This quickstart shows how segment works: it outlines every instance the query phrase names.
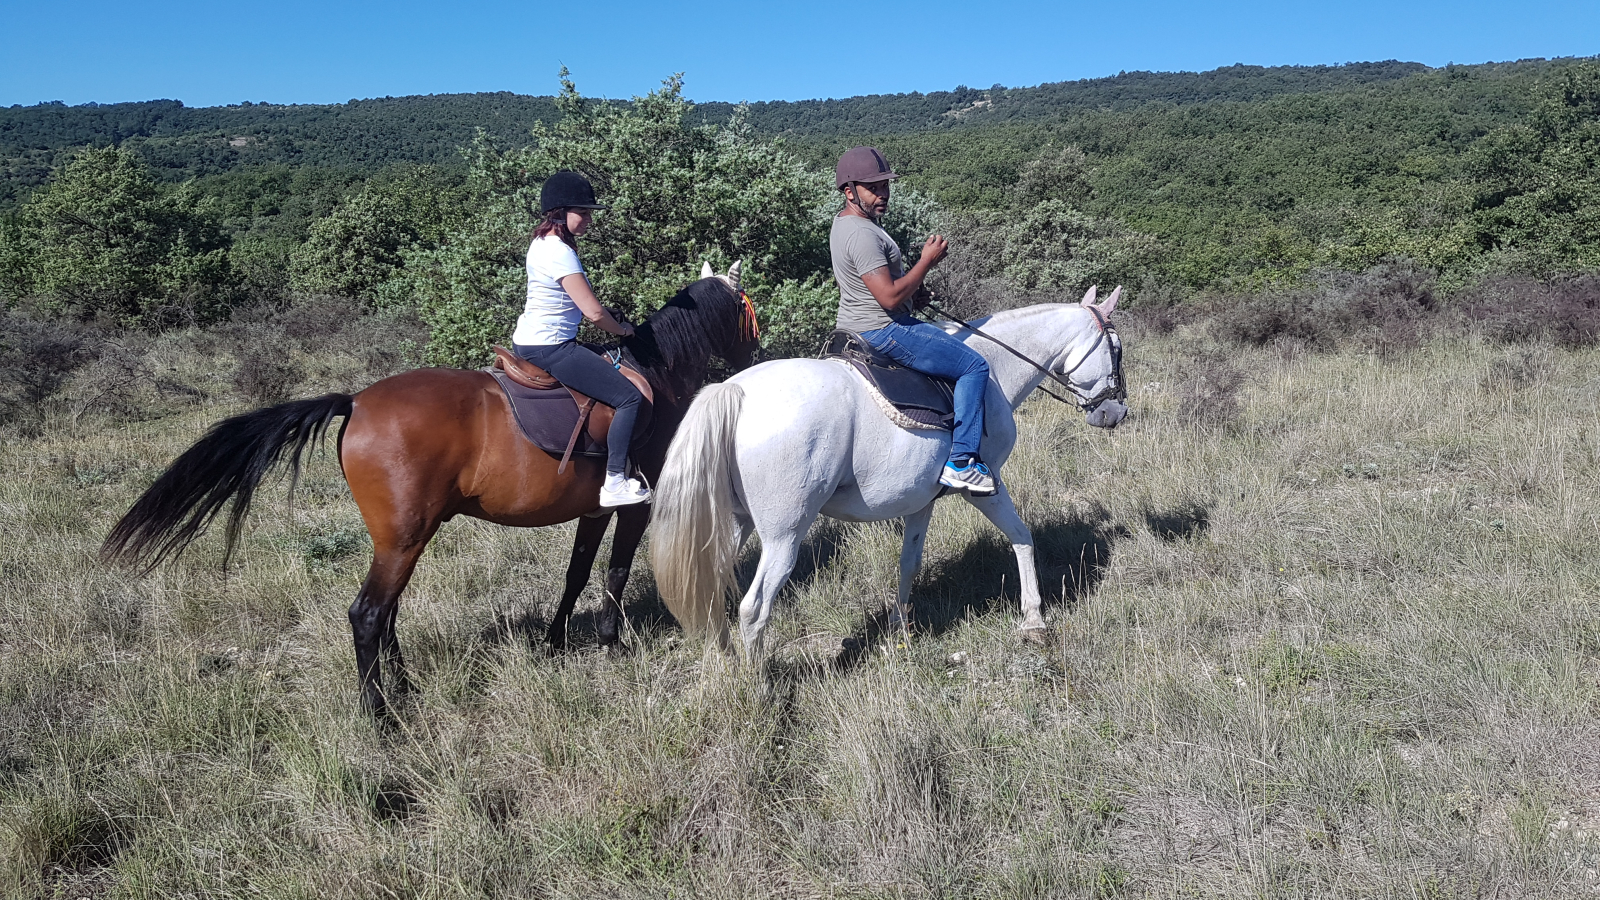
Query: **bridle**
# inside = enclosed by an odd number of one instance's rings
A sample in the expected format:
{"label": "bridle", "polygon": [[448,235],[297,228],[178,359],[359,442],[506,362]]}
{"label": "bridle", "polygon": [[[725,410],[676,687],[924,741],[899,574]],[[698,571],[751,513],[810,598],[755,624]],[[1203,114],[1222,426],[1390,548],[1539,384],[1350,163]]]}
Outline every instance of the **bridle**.
{"label": "bridle", "polygon": [[[1098,327],[1098,333],[1094,342],[1074,364],[1057,374],[1005,343],[947,312],[931,301],[925,307],[959,326],[995,344],[1028,364],[1065,389],[1077,398],[1077,405],[1087,413],[1106,400],[1125,400],[1126,392],[1123,382],[1121,342],[1115,328],[1100,310],[1092,306],[1084,306],[1092,315]],[[1106,386],[1091,396],[1076,387],[1067,377],[1085,364],[1103,343],[1108,344],[1112,359],[1112,375]],[[1073,402],[1047,389],[1041,384],[1038,389],[1058,401],[1069,404]]]}

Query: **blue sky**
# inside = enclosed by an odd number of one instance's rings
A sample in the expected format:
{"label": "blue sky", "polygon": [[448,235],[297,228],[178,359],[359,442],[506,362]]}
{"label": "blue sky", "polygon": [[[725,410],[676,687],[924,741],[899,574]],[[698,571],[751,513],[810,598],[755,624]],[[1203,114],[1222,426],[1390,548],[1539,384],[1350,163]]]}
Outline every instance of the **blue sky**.
{"label": "blue sky", "polygon": [[565,64],[586,96],[625,97],[647,92],[672,72],[686,72],[685,94],[695,100],[806,99],[997,84],[1019,86],[1116,74],[1119,70],[1198,71],[1233,64],[1329,64],[1394,58],[1436,65],[1600,53],[1600,0],[1292,3],[1131,1],[1090,3],[976,2],[867,3],[830,0],[802,3],[723,2],[683,3],[606,0],[531,3],[311,2],[292,0],[272,4],[0,0],[0,106],[60,99],[70,104],[173,98],[195,107],[249,101],[323,103],[390,95],[506,90],[534,94],[554,93],[558,66]]}

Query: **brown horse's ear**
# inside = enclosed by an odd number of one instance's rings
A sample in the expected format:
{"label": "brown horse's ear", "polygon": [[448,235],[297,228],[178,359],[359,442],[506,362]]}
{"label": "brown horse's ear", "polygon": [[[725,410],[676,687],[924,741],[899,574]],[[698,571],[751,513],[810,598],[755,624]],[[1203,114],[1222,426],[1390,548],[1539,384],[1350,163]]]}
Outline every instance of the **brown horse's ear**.
{"label": "brown horse's ear", "polygon": [[1098,289],[1097,285],[1092,285],[1086,292],[1081,301],[1081,305],[1086,306],[1094,305]]}
{"label": "brown horse's ear", "polygon": [[740,290],[741,278],[741,261],[736,260],[731,266],[728,272],[728,276],[731,281],[735,291]]}
{"label": "brown horse's ear", "polygon": [[699,277],[703,279],[715,277],[715,273],[710,264],[709,261],[702,261],[702,266]]}

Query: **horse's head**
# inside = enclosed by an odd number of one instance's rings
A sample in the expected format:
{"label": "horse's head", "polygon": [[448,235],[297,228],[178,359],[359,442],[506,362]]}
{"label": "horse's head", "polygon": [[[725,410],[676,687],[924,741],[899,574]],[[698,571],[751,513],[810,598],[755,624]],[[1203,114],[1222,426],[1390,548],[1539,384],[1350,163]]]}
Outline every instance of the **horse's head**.
{"label": "horse's head", "polygon": [[1096,327],[1091,338],[1092,342],[1075,364],[1064,372],[1080,402],[1089,425],[1102,428],[1115,428],[1123,419],[1128,411],[1122,367],[1122,346],[1120,338],[1110,320],[1122,290],[1119,285],[1106,300],[1096,302],[1097,287],[1090,287],[1080,304],[1092,317]]}
{"label": "horse's head", "polygon": [[713,283],[721,285],[735,300],[734,313],[737,320],[735,336],[732,341],[718,350],[718,355],[737,371],[746,368],[755,362],[760,346],[760,330],[754,308],[741,286],[741,262],[736,260],[725,274],[716,274],[709,262],[703,262],[698,284]]}

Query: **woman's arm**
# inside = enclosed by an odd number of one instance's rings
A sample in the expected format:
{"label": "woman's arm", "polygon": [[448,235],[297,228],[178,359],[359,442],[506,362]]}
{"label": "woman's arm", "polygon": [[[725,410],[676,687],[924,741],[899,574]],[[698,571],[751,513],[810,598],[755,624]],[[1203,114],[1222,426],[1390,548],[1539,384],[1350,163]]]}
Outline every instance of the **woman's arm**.
{"label": "woman's arm", "polygon": [[933,235],[925,242],[922,253],[916,264],[898,280],[891,277],[890,268],[886,265],[863,275],[862,280],[878,303],[887,311],[892,313],[906,304],[922,285],[927,275],[948,253],[948,244],[940,235]]}
{"label": "woman's arm", "polygon": [[594,294],[585,274],[580,272],[565,276],[559,280],[563,288],[573,300],[585,319],[606,332],[624,337],[633,335],[634,329],[632,325],[618,322],[608,311],[603,308]]}

